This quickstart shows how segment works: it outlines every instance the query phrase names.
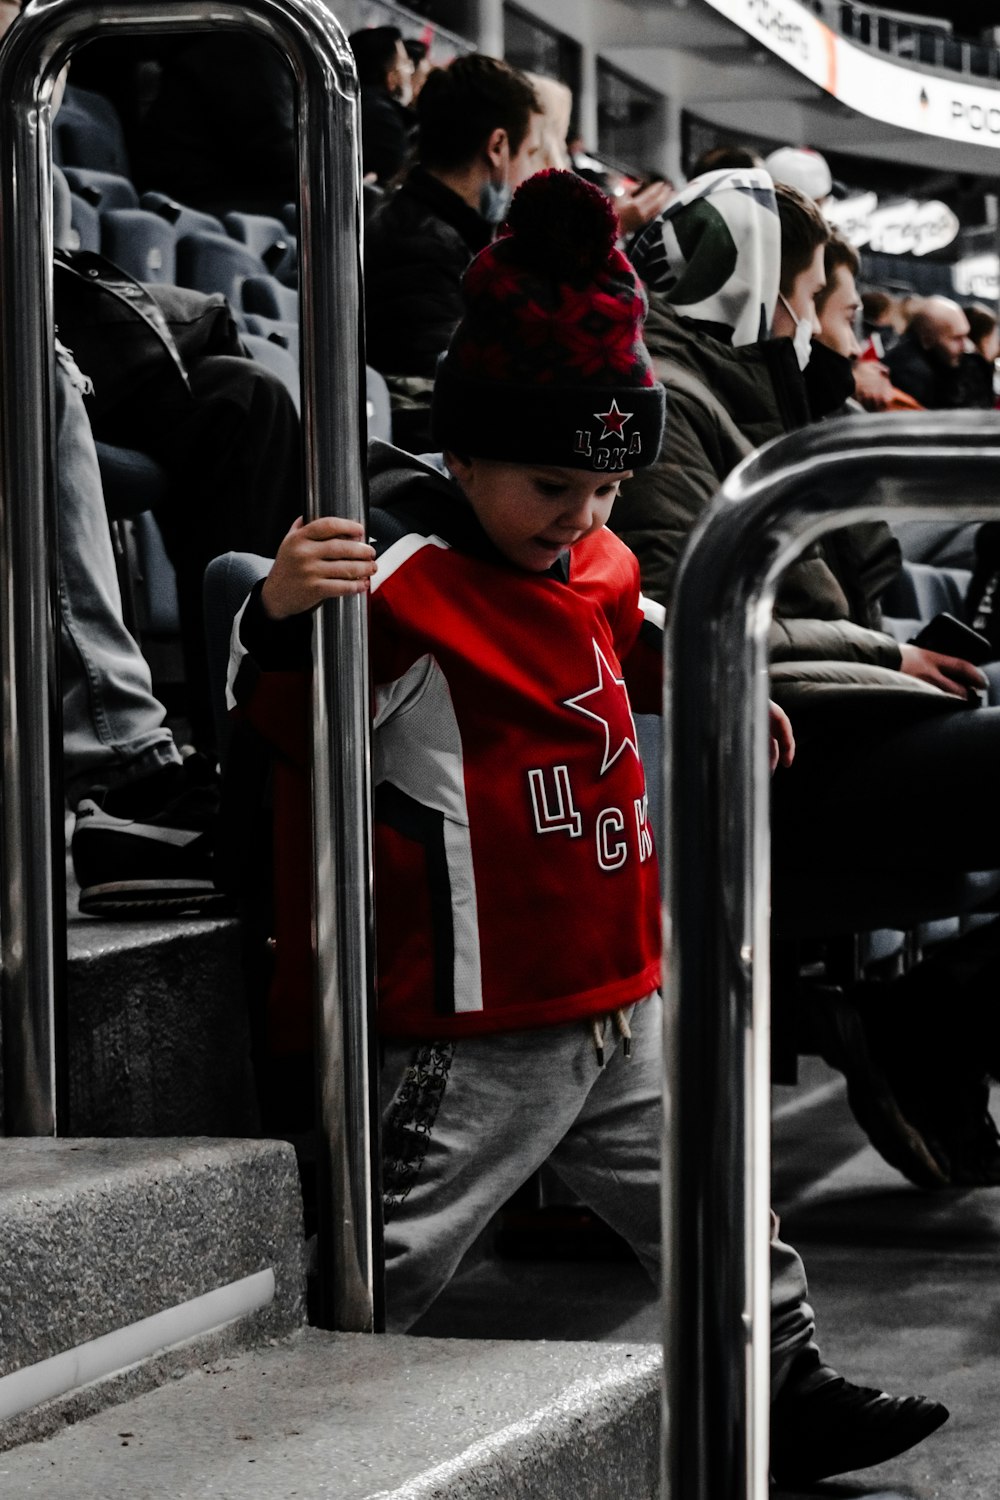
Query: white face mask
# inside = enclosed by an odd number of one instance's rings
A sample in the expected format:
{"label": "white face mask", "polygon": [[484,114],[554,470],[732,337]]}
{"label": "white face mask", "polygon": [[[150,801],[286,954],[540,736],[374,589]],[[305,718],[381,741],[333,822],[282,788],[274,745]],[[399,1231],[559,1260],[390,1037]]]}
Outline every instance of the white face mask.
{"label": "white face mask", "polygon": [[489,181],[481,188],[479,212],[490,225],[500,225],[505,218],[512,196],[512,191],[503,178],[499,184]]}
{"label": "white face mask", "polygon": [[813,329],[811,320],[798,317],[783,294],[779,292],[779,299],[787,312],[795,324],[795,332],[793,338],[793,345],[798,365],[801,372],[805,369],[811,357],[812,349]]}

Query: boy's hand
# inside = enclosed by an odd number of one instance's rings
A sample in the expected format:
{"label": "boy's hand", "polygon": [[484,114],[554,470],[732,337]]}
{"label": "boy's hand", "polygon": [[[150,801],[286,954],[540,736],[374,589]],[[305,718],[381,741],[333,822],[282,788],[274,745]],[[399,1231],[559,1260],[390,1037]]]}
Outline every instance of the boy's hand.
{"label": "boy's hand", "polygon": [[786,713],[772,699],[769,703],[769,759],[771,773],[775,771],[779,764],[786,767],[792,764],[795,752],[795,741],[791,723]]}
{"label": "boy's hand", "polygon": [[311,610],[325,600],[363,593],[369,590],[369,580],[377,568],[374,549],[365,539],[363,527],[355,521],[334,517],[322,517],[306,524],[300,516],[294,523],[281,544],[273,567],[264,584],[261,599],[266,614],[275,621]]}

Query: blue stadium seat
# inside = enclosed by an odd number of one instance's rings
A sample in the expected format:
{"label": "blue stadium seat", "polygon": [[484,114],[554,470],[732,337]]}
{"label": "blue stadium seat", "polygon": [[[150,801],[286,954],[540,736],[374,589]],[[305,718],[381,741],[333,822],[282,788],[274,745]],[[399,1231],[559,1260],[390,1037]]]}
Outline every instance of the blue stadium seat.
{"label": "blue stadium seat", "polygon": [[138,196],[132,183],[127,178],[117,174],[95,169],[67,167],[63,171],[72,191],[102,213],[112,209],[138,209]]}
{"label": "blue stadium seat", "polygon": [[270,339],[251,333],[243,333],[242,342],[253,358],[268,368],[281,379],[291,397],[297,412],[300,412],[300,378],[298,361],[290,353],[288,349]]}
{"label": "blue stadium seat", "polygon": [[369,440],[376,438],[392,443],[392,424],[391,405],[388,388],[382,375],[371,367],[366,365],[367,420]]}
{"label": "blue stadium seat", "polygon": [[176,279],[176,244],[174,227],[166,220],[143,209],[115,209],[101,215],[101,251],[108,259],[140,281],[173,284]]}
{"label": "blue stadium seat", "polygon": [[246,313],[244,319],[247,333],[267,339],[285,350],[297,361],[299,356],[299,328],[297,323],[270,318],[254,313]]}
{"label": "blue stadium seat", "polygon": [[141,194],[139,201],[140,207],[158,215],[172,224],[178,238],[188,234],[207,233],[223,235],[225,231],[222,221],[214,216],[184,205],[164,193],[148,191]]}
{"label": "blue stadium seat", "polygon": [[74,193],[70,195],[71,223],[71,231],[70,242],[60,248],[99,252],[101,244],[101,226],[98,211],[91,203]]}
{"label": "blue stadium seat", "polygon": [[298,294],[294,289],[284,286],[272,276],[266,275],[249,276],[242,288],[242,306],[245,312],[257,314],[283,322],[298,322]]}
{"label": "blue stadium seat", "polygon": [[70,85],[67,89],[53,127],[54,154],[58,163],[65,166],[91,169],[129,177],[130,164],[120,117],[112,104],[102,95]]}
{"label": "blue stadium seat", "polygon": [[264,215],[230,212],[224,216],[225,229],[232,238],[243,244],[260,258],[269,272],[276,275],[276,267],[283,262],[289,252],[289,233],[280,219]]}
{"label": "blue stadium seat", "polygon": [[264,272],[261,261],[243,246],[224,235],[208,234],[189,234],[181,237],[177,243],[176,276],[179,285],[208,293],[221,291],[227,298],[238,322],[242,323],[245,289],[251,280],[260,279]]}

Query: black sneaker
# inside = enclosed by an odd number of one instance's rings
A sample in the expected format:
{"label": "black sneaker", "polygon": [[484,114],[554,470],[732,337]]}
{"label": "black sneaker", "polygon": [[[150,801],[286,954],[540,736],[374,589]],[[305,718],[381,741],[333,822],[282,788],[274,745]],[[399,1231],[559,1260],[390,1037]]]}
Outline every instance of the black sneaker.
{"label": "black sneaker", "polygon": [[797,1488],[826,1478],[883,1463],[921,1442],[949,1418],[947,1407],[924,1396],[894,1397],[875,1389],[854,1385],[818,1362],[805,1380],[795,1380],[795,1368],[773,1403],[771,1417],[771,1470],[774,1483],[783,1488]]}
{"label": "black sneaker", "polygon": [[124,917],[202,913],[225,905],[225,897],[216,890],[213,879],[214,834],[219,804],[218,777],[209,760],[195,753],[180,763],[114,789],[95,788],[79,803],[72,845],[74,867],[81,890],[79,908],[83,914]]}

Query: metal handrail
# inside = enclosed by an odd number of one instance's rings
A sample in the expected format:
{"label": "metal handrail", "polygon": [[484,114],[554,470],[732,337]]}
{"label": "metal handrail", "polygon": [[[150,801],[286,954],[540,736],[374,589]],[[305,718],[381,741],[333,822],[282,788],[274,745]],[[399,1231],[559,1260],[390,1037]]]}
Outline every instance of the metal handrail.
{"label": "metal handrail", "polygon": [[769,855],[767,729],[767,637],[778,576],[814,539],[850,521],[885,515],[994,520],[1000,510],[1000,418],[983,413],[921,413],[847,418],[773,441],[735,469],[693,536],[679,574],[666,673],[664,754],[667,796],[665,939],[664,1348],[663,1495],[671,1500],[766,1500],[769,1391]]}
{"label": "metal handrail", "polygon": [[[803,0],[804,5],[847,41],[871,51],[889,53],[902,62],[914,62],[918,69],[923,65],[951,73],[994,80],[1000,78],[1000,51],[995,44],[960,39],[934,25],[923,25],[917,20],[899,20],[884,15],[871,6],[856,4],[851,0]],[[904,41],[913,47],[913,56],[900,51],[900,44]],[[974,58],[983,60],[984,68],[972,68]],[[933,58],[925,54],[933,51]]]}
{"label": "metal handrail", "polygon": [[[101,37],[137,32],[223,30],[253,34],[276,45],[294,72],[298,93],[302,395],[308,515],[333,513],[366,521],[364,370],[360,320],[361,191],[356,72],[343,30],[321,0],[121,0],[110,8],[88,0],[30,0],[0,48],[0,557],[0,717],[3,735],[0,918],[7,1129],[16,1134],[55,1134],[61,1118],[57,1003],[64,965],[58,945],[64,908],[61,812],[55,780],[61,765],[54,620],[56,529],[52,440],[52,334],[51,99],[57,75],[75,47]],[[314,909],[320,1093],[320,1269],[322,1322],[344,1329],[370,1329],[378,1319],[377,1126],[367,1043],[374,998],[372,893],[369,682],[365,600],[359,596],[324,605],[316,628],[313,733]]]}

